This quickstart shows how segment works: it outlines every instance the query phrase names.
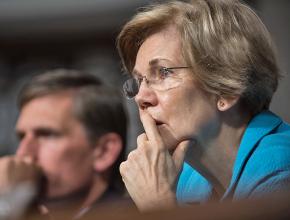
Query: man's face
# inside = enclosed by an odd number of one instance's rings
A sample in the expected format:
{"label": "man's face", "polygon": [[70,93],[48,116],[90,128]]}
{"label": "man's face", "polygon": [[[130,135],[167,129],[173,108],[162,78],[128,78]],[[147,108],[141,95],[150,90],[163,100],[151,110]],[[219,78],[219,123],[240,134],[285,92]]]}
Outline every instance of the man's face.
{"label": "man's face", "polygon": [[[200,87],[194,78],[194,74],[190,68],[184,69],[173,70],[173,75],[177,76],[181,79],[179,85],[169,89],[162,91],[152,88],[148,83],[142,82],[138,93],[135,98],[141,114],[143,111],[147,111],[155,121],[161,136],[168,148],[172,150],[183,140],[194,139],[200,142],[207,140],[209,136],[213,136],[217,130],[218,122],[215,98],[205,93]],[[182,56],[180,37],[174,27],[169,28],[156,33],[148,37],[141,46],[137,54],[133,75],[139,75],[148,77],[153,64],[163,67],[174,67],[187,66]]]}
{"label": "man's face", "polygon": [[72,97],[70,93],[58,93],[33,99],[22,108],[16,127],[16,131],[19,138],[19,146],[16,154],[21,157],[28,156],[32,157],[36,164],[40,166],[47,180],[47,197],[50,198],[64,196],[82,189],[87,186],[92,181],[93,173],[93,152],[94,148],[88,139],[84,128],[80,122],[72,115]]}

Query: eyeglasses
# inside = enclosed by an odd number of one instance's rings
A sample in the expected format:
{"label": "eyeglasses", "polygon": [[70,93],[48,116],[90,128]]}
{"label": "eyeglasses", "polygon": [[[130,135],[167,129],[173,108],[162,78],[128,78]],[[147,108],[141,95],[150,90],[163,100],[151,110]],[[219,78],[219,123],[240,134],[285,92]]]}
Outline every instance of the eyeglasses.
{"label": "eyeglasses", "polygon": [[170,68],[162,67],[152,67],[149,76],[136,76],[126,80],[124,84],[123,85],[123,89],[125,96],[129,99],[133,98],[134,97],[138,94],[142,81],[144,80],[150,88],[151,88],[158,91],[165,91],[176,87],[180,85],[183,81],[181,77],[176,73],[173,70],[189,68],[191,67],[183,66],[179,66],[181,67],[168,67]]}

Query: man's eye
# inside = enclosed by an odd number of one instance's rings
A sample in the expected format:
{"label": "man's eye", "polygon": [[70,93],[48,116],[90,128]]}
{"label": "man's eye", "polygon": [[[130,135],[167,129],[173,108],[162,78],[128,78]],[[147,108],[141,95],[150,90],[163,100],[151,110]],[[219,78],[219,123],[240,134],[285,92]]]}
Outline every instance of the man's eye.
{"label": "man's eye", "polygon": [[18,141],[20,141],[24,138],[25,134],[23,133],[18,133],[16,134]]}
{"label": "man's eye", "polygon": [[48,130],[42,129],[44,130],[40,130],[36,131],[36,135],[39,137],[52,138],[56,138],[62,135],[61,134],[61,133],[56,131]]}
{"label": "man's eye", "polygon": [[173,73],[173,71],[167,68],[163,67],[159,69],[159,77],[160,79],[164,79]]}

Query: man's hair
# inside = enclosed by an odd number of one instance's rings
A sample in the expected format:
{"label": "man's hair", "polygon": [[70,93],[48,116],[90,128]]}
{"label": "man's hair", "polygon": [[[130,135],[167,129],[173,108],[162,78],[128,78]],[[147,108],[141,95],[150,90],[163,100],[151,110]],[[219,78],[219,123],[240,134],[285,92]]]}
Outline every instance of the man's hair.
{"label": "man's hair", "polygon": [[94,76],[77,70],[55,69],[33,77],[28,83],[26,83],[20,92],[18,98],[18,105],[20,110],[33,99],[49,95],[56,94],[68,91],[72,98],[73,102],[73,107],[72,111],[74,115],[82,124],[86,130],[89,140],[94,143],[100,136],[109,132],[114,132],[120,135],[123,147],[117,160],[112,167],[111,183],[110,187],[115,190],[121,193],[124,189],[123,182],[119,173],[119,165],[125,158],[126,135],[127,127],[127,120],[125,108],[124,108],[121,94],[118,90],[102,85],[101,81]]}
{"label": "man's hair", "polygon": [[246,5],[236,0],[192,0],[191,3],[173,1],[149,6],[144,8],[136,15],[124,26],[117,39],[117,47],[122,60],[124,70],[130,73],[134,67],[137,53],[142,43],[152,34],[162,31],[170,26],[174,26],[180,35],[181,41],[181,53],[187,65],[191,67],[195,78],[199,83],[205,92],[226,98],[240,96],[240,103],[242,108],[252,114],[255,114],[269,107],[273,94],[276,90],[278,85],[279,71],[277,65],[276,58],[270,35],[266,28],[255,12]]}

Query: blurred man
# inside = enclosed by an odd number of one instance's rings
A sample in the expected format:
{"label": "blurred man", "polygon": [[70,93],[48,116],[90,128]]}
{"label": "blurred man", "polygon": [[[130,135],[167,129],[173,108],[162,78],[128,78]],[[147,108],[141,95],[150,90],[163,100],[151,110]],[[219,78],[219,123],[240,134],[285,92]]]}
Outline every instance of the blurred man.
{"label": "blurred man", "polygon": [[81,215],[94,206],[108,202],[122,195],[123,191],[123,184],[118,171],[119,164],[123,160],[126,132],[126,117],[120,94],[115,90],[102,86],[99,80],[93,76],[76,71],[59,69],[35,77],[24,86],[19,96],[19,104],[20,114],[16,126],[16,132],[19,139],[19,146],[15,156],[2,158],[0,162],[1,179],[0,184],[2,191],[10,191],[22,182],[27,182],[38,188],[39,192],[38,204],[42,204],[42,210],[51,213],[62,209],[67,206],[74,207],[74,216]]}

